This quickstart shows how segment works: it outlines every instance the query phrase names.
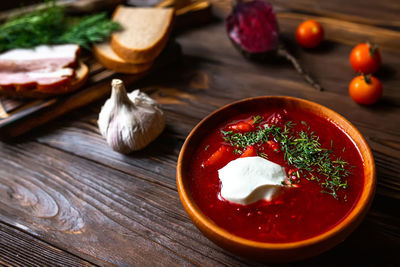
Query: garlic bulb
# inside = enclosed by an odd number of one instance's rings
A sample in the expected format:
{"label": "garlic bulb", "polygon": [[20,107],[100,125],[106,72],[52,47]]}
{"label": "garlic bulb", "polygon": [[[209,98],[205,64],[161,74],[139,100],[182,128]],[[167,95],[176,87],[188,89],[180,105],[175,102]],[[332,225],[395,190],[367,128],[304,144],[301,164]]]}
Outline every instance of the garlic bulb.
{"label": "garlic bulb", "polygon": [[112,79],[112,91],[110,99],[106,101],[99,114],[98,125],[101,133],[106,139],[113,150],[123,153],[129,153],[133,151],[142,149],[155,139],[163,130],[165,126],[165,120],[164,115],[157,103],[147,95],[139,91],[138,89],[128,94],[122,81],[118,79]]}

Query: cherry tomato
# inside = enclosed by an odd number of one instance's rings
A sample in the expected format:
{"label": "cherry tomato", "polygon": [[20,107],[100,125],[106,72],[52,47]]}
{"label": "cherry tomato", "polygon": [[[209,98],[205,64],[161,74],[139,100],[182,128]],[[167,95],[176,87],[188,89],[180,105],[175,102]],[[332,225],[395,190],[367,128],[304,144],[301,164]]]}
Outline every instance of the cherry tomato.
{"label": "cherry tomato", "polygon": [[375,73],[379,68],[381,64],[381,58],[380,53],[376,45],[373,45],[369,43],[362,43],[355,46],[351,52],[350,57],[350,63],[352,67],[355,71],[360,73],[367,74]]}
{"label": "cherry tomato", "polygon": [[349,92],[350,96],[354,101],[358,103],[367,105],[372,104],[379,100],[382,95],[382,91],[383,91],[381,82],[376,78],[370,75],[366,76],[361,75],[354,78],[351,82],[349,86]]}
{"label": "cherry tomato", "polygon": [[299,25],[296,31],[296,39],[298,43],[302,46],[306,48],[313,48],[317,46],[323,41],[324,37],[324,31],[322,27],[317,21],[312,20],[309,20],[305,21]]}

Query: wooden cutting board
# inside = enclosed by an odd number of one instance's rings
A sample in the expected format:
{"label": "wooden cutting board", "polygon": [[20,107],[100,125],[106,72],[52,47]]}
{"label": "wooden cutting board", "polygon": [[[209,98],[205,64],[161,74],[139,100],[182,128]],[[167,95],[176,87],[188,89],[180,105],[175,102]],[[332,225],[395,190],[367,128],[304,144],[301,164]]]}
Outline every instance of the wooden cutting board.
{"label": "wooden cutting board", "polygon": [[117,77],[125,82],[127,87],[133,83],[154,72],[178,60],[181,54],[181,49],[179,44],[172,41],[166,48],[149,71],[135,75],[119,74],[113,71],[106,69],[90,56],[83,60],[89,67],[90,71],[88,80],[83,88],[68,95],[39,100],[19,100],[4,98],[0,98],[1,103],[0,110],[0,139],[7,139],[18,136],[32,129],[58,117],[70,111],[86,105],[94,101],[104,98],[110,94],[110,85],[111,79]]}
{"label": "wooden cutting board", "polygon": [[[178,60],[181,54],[180,46],[176,42],[171,41],[156,61],[152,68],[147,72],[134,75],[124,75],[116,73],[103,67],[92,57],[88,56],[83,60],[89,67],[90,72],[88,81],[82,89],[67,95],[41,100],[17,100],[0,97],[0,139],[7,139],[15,137],[25,133],[32,129],[56,118],[70,111],[86,105],[97,100],[104,98],[109,95],[111,87],[110,84],[112,78],[117,77],[125,82],[127,87],[131,84]],[[197,24],[205,22],[211,18],[211,14],[210,9],[211,5],[208,0],[195,1],[189,0],[184,3],[180,3],[180,0],[165,0],[158,3],[157,6],[174,6],[176,17],[174,29],[178,31]]]}

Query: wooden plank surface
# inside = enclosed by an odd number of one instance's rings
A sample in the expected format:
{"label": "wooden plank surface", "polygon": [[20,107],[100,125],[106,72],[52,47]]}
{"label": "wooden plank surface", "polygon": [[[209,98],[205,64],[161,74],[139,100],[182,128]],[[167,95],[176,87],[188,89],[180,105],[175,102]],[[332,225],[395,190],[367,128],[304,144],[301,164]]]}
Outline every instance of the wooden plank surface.
{"label": "wooden plank surface", "polygon": [[271,3],[290,8],[296,11],[299,11],[307,13],[312,13],[328,17],[336,18],[342,20],[351,21],[364,24],[369,24],[387,26],[393,26],[400,27],[400,18],[398,15],[400,11],[400,1],[384,0],[375,1],[355,0],[350,1],[344,0],[326,1],[304,0],[298,0],[294,1],[290,0],[270,0]]}
{"label": "wooden plank surface", "polygon": [[[75,256],[57,248],[47,243],[43,242],[28,234],[0,222],[0,265],[4,264],[7,265],[19,266],[23,265],[28,266],[71,266],[93,266],[92,264]],[[24,228],[21,224],[18,228]],[[31,256],[35,254],[35,258]]]}
{"label": "wooden plank surface", "polygon": [[[382,53],[384,65],[378,75],[384,85],[384,98],[377,104],[370,107],[358,106],[347,95],[347,86],[354,74],[348,63],[348,56],[352,47],[363,35],[367,36],[371,26],[348,22],[356,28],[349,28],[347,23],[334,23],[338,18],[325,18],[324,26],[330,37],[321,48],[314,50],[299,49],[294,41],[293,34],[296,25],[304,18],[304,14],[282,9],[278,16],[283,40],[304,66],[326,89],[321,93],[311,87],[284,61],[263,64],[246,61],[235,49],[228,40],[221,20],[183,32],[176,37],[183,49],[183,61],[127,87],[129,91],[139,87],[161,103],[167,119],[167,128],[156,141],[142,151],[125,156],[112,151],[98,132],[97,116],[104,99],[70,113],[16,140],[0,143],[0,256],[0,263],[14,265],[22,264],[30,259],[25,246],[12,246],[11,235],[25,242],[38,242],[36,254],[46,255],[52,246],[62,250],[56,252],[54,260],[38,261],[38,265],[53,265],[58,262],[67,265],[92,263],[100,265],[141,266],[172,266],[179,265],[224,266],[262,265],[238,257],[223,250],[205,238],[190,221],[180,203],[175,183],[175,167],[180,148],[191,129],[206,115],[220,106],[242,98],[261,95],[289,95],[311,100],[333,109],[349,119],[363,134],[372,148],[377,167],[378,189],[372,208],[359,228],[337,247],[317,257],[296,264],[302,266],[336,266],[340,265],[395,266],[400,264],[400,213],[398,207],[400,203],[400,93],[400,47],[394,37],[398,32],[373,26],[375,31],[372,35],[385,41]],[[214,13],[223,17],[231,6],[227,1],[215,1]],[[360,35],[351,35],[357,28]],[[18,228],[30,234],[16,232]]]}

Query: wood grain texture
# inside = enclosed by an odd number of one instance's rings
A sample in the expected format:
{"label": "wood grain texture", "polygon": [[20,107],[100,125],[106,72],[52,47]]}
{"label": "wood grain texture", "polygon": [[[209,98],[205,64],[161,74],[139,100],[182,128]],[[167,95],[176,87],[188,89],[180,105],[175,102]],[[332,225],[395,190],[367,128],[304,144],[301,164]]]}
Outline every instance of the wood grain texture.
{"label": "wood grain texture", "polygon": [[[170,204],[175,201],[171,207],[177,206],[179,200],[165,196],[172,195],[164,192],[163,188],[144,183],[133,176],[127,176],[120,172],[112,170],[90,162],[35,143],[26,142],[16,145],[1,145],[1,164],[10,166],[1,169],[0,176],[1,189],[0,194],[2,204],[0,208],[0,219],[16,226],[24,225],[26,231],[34,235],[47,239],[47,234],[51,233],[53,243],[84,258],[92,255],[90,260],[98,264],[110,263],[120,265],[136,264],[141,265],[191,265],[190,261],[174,253],[167,246],[159,244],[164,240],[168,242],[175,242],[148,229],[147,225],[155,225],[151,221],[157,221],[161,224],[169,217],[173,220],[180,220],[170,215],[164,216],[164,221],[160,220],[160,214],[168,215],[167,210],[157,208],[158,203]],[[9,158],[15,153],[19,154],[19,160]],[[153,194],[157,199],[144,201]],[[36,157],[35,151],[41,151],[40,158]],[[147,235],[153,236],[153,240],[146,239]],[[147,217],[147,222],[140,220]],[[37,167],[35,172],[33,166]]]}
{"label": "wood grain texture", "polygon": [[321,15],[325,17],[331,17],[343,20],[365,24],[369,24],[387,26],[393,26],[400,27],[400,19],[398,15],[400,11],[400,4],[398,1],[384,0],[376,1],[354,0],[350,1],[344,0],[327,1],[305,0],[298,0],[294,1],[288,0],[270,0],[270,2],[276,5],[286,7],[293,10]]}
{"label": "wood grain texture", "polygon": [[355,46],[357,43],[369,41],[378,44],[381,50],[388,50],[396,53],[400,53],[400,32],[381,28],[376,26],[359,24],[357,23],[346,21],[336,18],[316,16],[304,14],[300,14],[291,12],[279,12],[277,15],[279,21],[282,26],[280,30],[293,32],[294,33],[298,25],[303,21],[310,19],[316,20],[323,26],[325,33],[325,39],[343,44]]}
{"label": "wood grain texture", "polygon": [[[383,28],[377,24],[372,22],[364,24],[357,23],[357,19],[350,20],[337,16],[331,14],[325,15],[320,12],[312,12],[309,10],[303,10],[303,13],[299,13],[287,8],[291,4],[298,6],[298,1],[280,1],[269,1],[275,4],[274,8],[276,12],[280,31],[284,33],[289,33],[294,36],[297,26],[303,21],[309,19],[314,19],[321,23],[324,28],[325,34],[325,39],[328,40],[348,45],[355,45],[361,42],[369,41],[379,44],[380,49],[388,50],[392,52],[399,53],[400,32],[389,28],[390,27]],[[213,3],[216,8],[216,14],[220,19],[224,19],[232,10],[232,1],[228,0],[214,0]],[[332,3],[337,6],[336,1],[320,1],[317,3]],[[312,2],[307,0],[301,0],[300,2]],[[367,6],[373,1],[366,1]],[[399,23],[400,20],[395,20],[395,23]],[[387,20],[389,24],[394,21]],[[371,13],[373,9],[368,9]],[[374,16],[368,19],[374,19]],[[400,10],[400,5],[397,6]]]}
{"label": "wood grain texture", "polygon": [[[233,85],[237,80],[227,83],[232,73],[220,74],[213,76],[217,72],[208,65],[204,70],[198,65],[191,67],[189,63],[193,63],[193,58],[184,65],[171,69],[159,77],[156,86],[153,80],[145,80],[136,86],[143,87],[149,94],[156,98],[162,103],[167,116],[167,129],[158,140],[143,151],[124,158],[124,160],[119,160],[120,155],[111,151],[102,138],[97,133],[96,119],[100,104],[87,111],[88,115],[76,122],[71,122],[70,118],[65,118],[65,121],[55,123],[54,128],[38,133],[38,142],[67,151],[81,157],[89,158],[100,163],[122,171],[130,175],[141,174],[142,179],[168,187],[174,188],[175,162],[181,145],[185,137],[192,127],[205,115],[214,109],[241,96],[231,96],[231,90],[241,91]],[[381,204],[373,207],[374,215],[369,214],[367,218],[368,226],[355,239],[351,239],[351,245],[342,244],[337,252],[329,252],[314,260],[320,263],[329,256],[344,253],[351,259],[357,255],[361,257],[367,246],[363,244],[363,240],[369,247],[373,243],[393,248],[400,240],[396,237],[392,240],[387,236],[396,236],[395,232],[399,231],[397,214],[393,214],[393,210],[380,211],[388,202],[377,202]],[[380,161],[376,160],[378,169],[378,197],[399,196],[399,188],[395,181],[399,180],[399,174],[386,161],[395,163],[399,160],[396,156],[396,147],[399,143],[397,137],[397,141],[390,143],[382,149],[377,145],[371,144],[376,159],[379,157]],[[340,94],[331,93],[324,103],[338,104],[337,101],[343,98]],[[367,136],[379,136],[379,130],[371,131],[368,126],[358,127]],[[388,252],[388,262],[396,262],[396,255],[392,250]],[[224,76],[225,88],[220,84],[214,85],[215,77],[220,78]],[[253,87],[254,93],[264,93],[264,86]],[[183,69],[187,73],[178,79],[172,77],[173,73],[183,73]],[[193,255],[187,256],[197,259],[200,264],[208,262]],[[379,217],[386,217],[384,228],[379,221]],[[367,233],[375,228],[373,241]],[[360,249],[357,253],[353,251],[354,241]],[[97,145],[91,146],[88,142],[88,136]],[[208,82],[211,87],[207,89],[203,89]],[[368,248],[368,252],[379,247]],[[375,256],[365,260],[373,261]],[[364,239],[360,240],[360,235],[365,235]],[[393,205],[398,202],[391,199]],[[78,114],[71,114],[72,119]],[[149,171],[145,166],[152,166]],[[350,255],[349,248],[355,255]],[[375,144],[382,143],[376,139]],[[311,260],[306,263],[316,263]],[[199,247],[198,243],[192,246]],[[216,95],[211,98],[209,94]],[[385,139],[384,134],[381,139]],[[390,187],[386,188],[387,183]]]}
{"label": "wood grain texture", "polygon": [[[376,38],[388,40],[382,51],[384,65],[378,75],[383,82],[384,98],[372,107],[359,106],[348,97],[347,86],[354,74],[348,62],[351,47],[347,41],[356,42],[369,26],[359,25],[360,34],[352,36],[353,27],[348,29],[341,23],[321,48],[314,50],[303,50],[295,44],[293,31],[303,15],[285,10],[278,15],[282,40],[301,63],[326,89],[319,93],[303,81],[287,62],[278,60],[273,62],[257,63],[246,61],[228,41],[222,20],[183,32],[177,38],[183,49],[182,62],[165,69],[129,86],[128,91],[140,88],[161,103],[167,119],[167,127],[158,139],[143,150],[129,155],[122,155],[112,151],[98,132],[96,120],[104,99],[67,114],[39,129],[14,141],[0,143],[0,221],[29,233],[28,237],[21,237],[21,242],[38,238],[81,259],[100,265],[141,266],[188,266],[192,265],[211,266],[261,266],[262,264],[241,259],[219,248],[204,237],[189,220],[180,203],[175,182],[175,168],[179,151],[188,133],[204,116],[223,105],[242,98],[264,95],[287,95],[308,99],[331,108],[344,116],[358,128],[372,148],[377,168],[377,193],[370,212],[359,228],[337,247],[319,256],[296,264],[300,266],[340,266],[345,265],[400,266],[400,256],[397,250],[400,245],[400,170],[400,72],[400,57],[396,38],[375,31]],[[24,247],[13,246],[5,240],[1,255],[8,255],[8,264],[21,265],[30,260]],[[227,11],[228,1],[214,1],[214,12],[219,15]],[[0,236],[16,236],[14,229],[2,228]],[[38,246],[34,253],[44,255],[46,248]],[[11,101],[5,104],[6,110],[16,108]],[[58,257],[54,261],[70,263],[66,258]],[[326,27],[334,30],[334,19]],[[111,81],[105,79],[104,88]]]}
{"label": "wood grain texture", "polygon": [[[94,125],[95,117],[91,115],[82,121],[71,124],[66,127],[61,126],[66,123],[61,120],[60,125],[55,126],[55,132],[39,138],[41,142],[67,150],[83,157],[89,157],[104,164],[109,164],[114,168],[122,170],[129,175],[143,173],[142,179],[161,186],[174,186],[173,174],[170,175],[168,169],[175,170],[168,167],[170,161],[175,162],[179,149],[172,149],[176,146],[180,147],[184,139],[180,137],[180,133],[185,127],[180,130],[176,127],[171,126],[176,118],[182,121],[186,121],[191,125],[195,125],[190,116],[177,117],[168,112],[166,116],[170,118],[166,132],[154,143],[143,151],[135,155],[124,157],[126,162],[117,161],[118,154],[111,152],[100,136],[96,150],[91,149],[92,155],[88,155],[88,146],[77,149],[68,148],[68,144],[76,143],[79,148],[92,130],[96,131],[96,126]],[[303,266],[317,266],[328,258],[332,260],[332,266],[339,264],[344,257],[354,264],[362,258],[367,263],[378,265],[381,259],[377,259],[377,253],[385,258],[385,262],[389,263],[400,262],[394,248],[400,244],[398,235],[400,222],[399,217],[390,206],[396,206],[400,203],[380,192],[377,196],[371,211],[364,222],[353,235],[335,249],[315,258],[299,263]],[[197,248],[205,249],[201,244],[196,244],[194,240],[188,240],[188,236],[196,234],[197,229],[191,229],[193,233],[185,235],[183,242]],[[211,264],[207,259],[197,257],[194,253],[187,255],[201,265]],[[244,263],[233,259],[221,261],[221,254],[212,255],[225,264],[235,265]],[[149,174],[144,171],[146,165],[152,166],[155,179],[149,179]],[[108,159],[98,155],[94,159],[93,154],[105,153],[112,156]],[[200,242],[217,249],[200,235]],[[180,247],[176,247],[179,253],[185,255]],[[363,254],[369,250],[371,257],[367,257]],[[170,237],[182,234],[173,234],[166,232]],[[81,132],[80,137],[76,135],[77,130]],[[82,133],[82,129],[86,129],[88,133]],[[164,152],[169,150],[168,157]],[[149,157],[154,162],[149,162]],[[167,173],[165,178],[162,173]],[[379,218],[385,218],[384,222]],[[379,248],[384,246],[385,250]],[[204,251],[205,254],[211,251]],[[372,253],[375,250],[379,252]]]}
{"label": "wood grain texture", "polygon": [[13,266],[20,266],[22,265],[29,266],[93,266],[92,264],[44,242],[28,234],[0,222],[0,265]]}

